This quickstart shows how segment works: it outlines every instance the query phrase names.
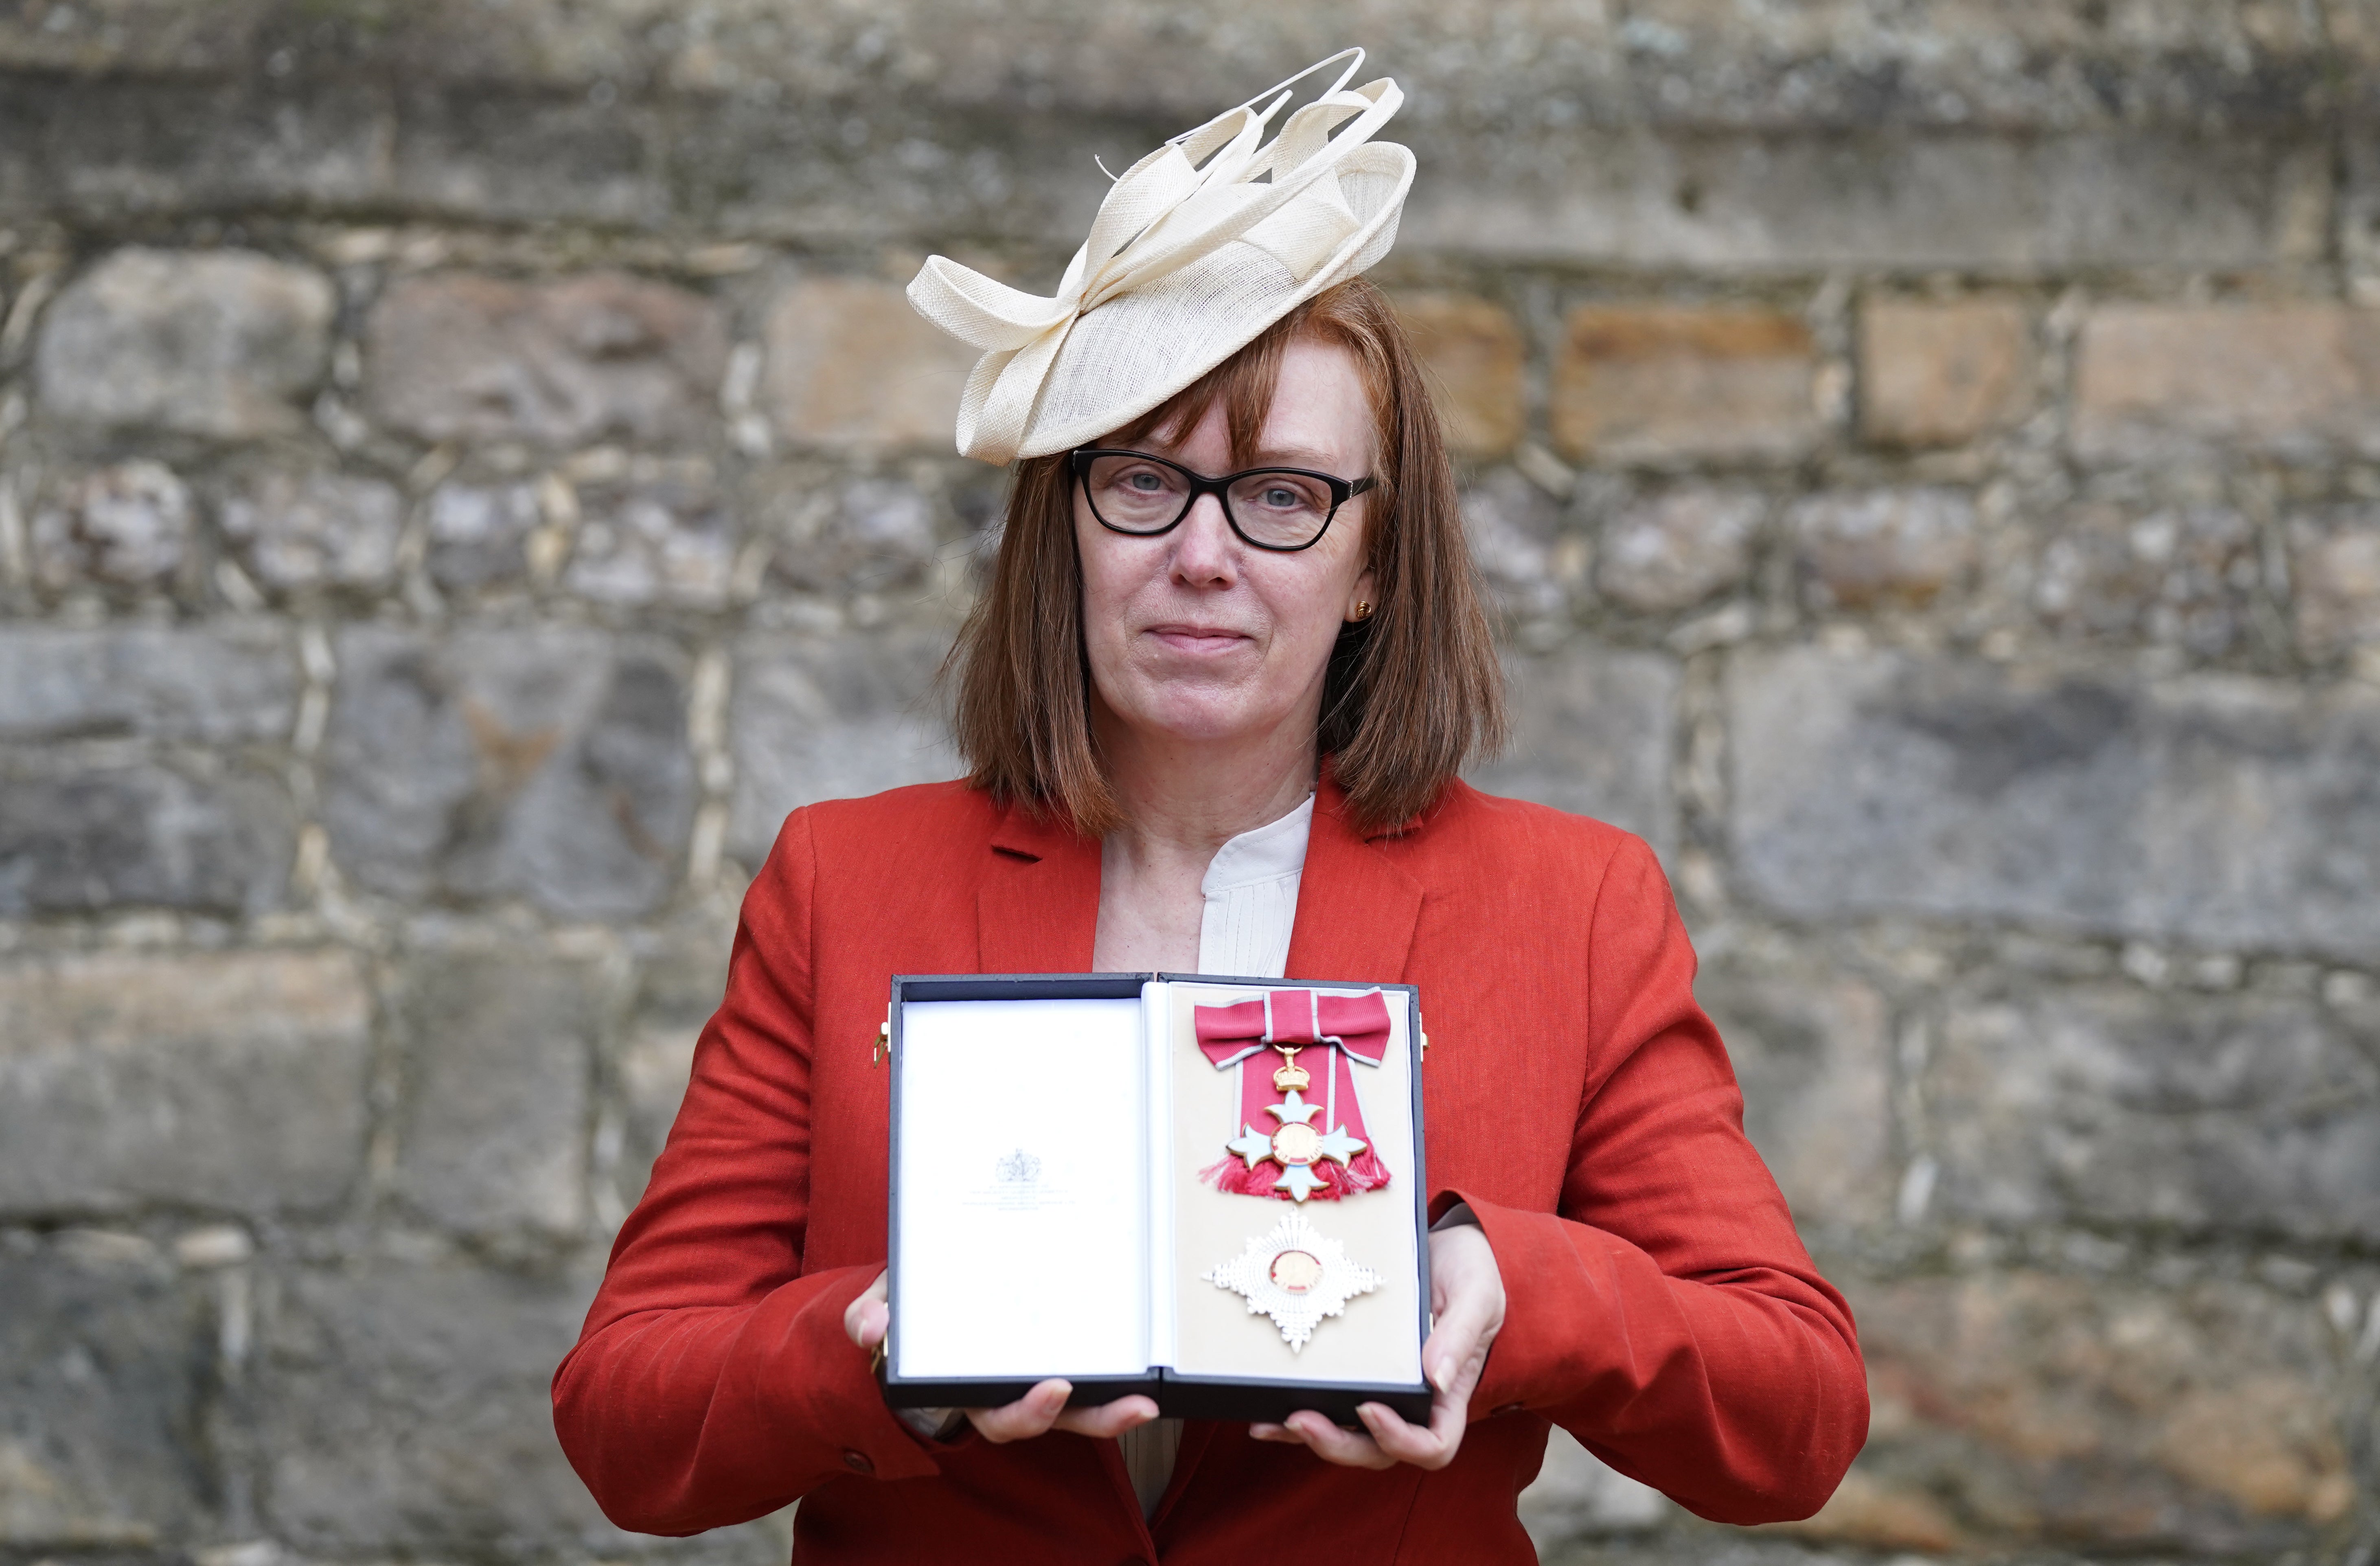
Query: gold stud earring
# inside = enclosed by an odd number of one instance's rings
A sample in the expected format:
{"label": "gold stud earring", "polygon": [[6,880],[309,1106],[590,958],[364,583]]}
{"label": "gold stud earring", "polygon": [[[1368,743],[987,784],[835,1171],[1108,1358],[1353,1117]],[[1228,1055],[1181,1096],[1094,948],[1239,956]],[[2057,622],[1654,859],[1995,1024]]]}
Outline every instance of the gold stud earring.
{"label": "gold stud earring", "polygon": [[1374,606],[1370,601],[1359,601],[1355,606],[1353,614],[1354,621],[1360,623],[1370,619],[1374,613]]}

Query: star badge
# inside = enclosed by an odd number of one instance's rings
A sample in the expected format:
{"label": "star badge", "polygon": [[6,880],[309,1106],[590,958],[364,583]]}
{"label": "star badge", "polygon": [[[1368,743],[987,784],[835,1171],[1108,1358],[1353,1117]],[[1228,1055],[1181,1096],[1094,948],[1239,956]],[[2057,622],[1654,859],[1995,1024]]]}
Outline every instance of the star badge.
{"label": "star badge", "polygon": [[1267,1234],[1248,1240],[1243,1253],[1203,1274],[1205,1280],[1243,1295],[1250,1314],[1269,1316],[1294,1354],[1302,1350],[1323,1317],[1342,1316],[1349,1299],[1376,1290],[1381,1281],[1377,1272],[1347,1260],[1342,1242],[1323,1236],[1300,1210],[1292,1209]]}

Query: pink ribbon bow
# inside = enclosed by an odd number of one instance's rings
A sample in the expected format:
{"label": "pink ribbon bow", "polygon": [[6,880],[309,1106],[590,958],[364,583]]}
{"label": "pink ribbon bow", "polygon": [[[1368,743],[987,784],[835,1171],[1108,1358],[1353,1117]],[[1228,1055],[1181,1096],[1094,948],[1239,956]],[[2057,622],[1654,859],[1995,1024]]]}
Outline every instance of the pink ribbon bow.
{"label": "pink ribbon bow", "polygon": [[[1223,1006],[1195,1008],[1197,1045],[1219,1070],[1238,1069],[1241,1082],[1241,1123],[1232,1129],[1236,1136],[1251,1129],[1269,1135],[1283,1123],[1269,1110],[1285,1099],[1272,1079],[1284,1059],[1272,1046],[1298,1047],[1297,1061],[1316,1080],[1301,1097],[1320,1108],[1313,1122],[1321,1132],[1341,1128],[1366,1147],[1344,1164],[1327,1159],[1309,1166],[1321,1185],[1307,1199],[1329,1200],[1388,1185],[1391,1173],[1371,1147],[1364,1125],[1351,1061],[1376,1067],[1384,1056],[1391,1029],[1385,995],[1378,990],[1356,996],[1328,995],[1306,989],[1280,989],[1262,998]],[[1226,1192],[1291,1199],[1291,1192],[1275,1186],[1281,1171],[1271,1159],[1251,1163],[1233,1155],[1201,1171],[1201,1176]]]}

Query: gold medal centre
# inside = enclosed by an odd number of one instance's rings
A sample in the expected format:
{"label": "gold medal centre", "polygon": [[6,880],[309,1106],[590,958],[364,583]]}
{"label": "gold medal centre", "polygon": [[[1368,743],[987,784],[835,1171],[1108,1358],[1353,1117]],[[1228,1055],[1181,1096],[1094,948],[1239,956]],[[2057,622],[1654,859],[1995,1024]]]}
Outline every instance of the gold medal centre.
{"label": "gold medal centre", "polygon": [[1310,1165],[1322,1154],[1322,1135],[1310,1124],[1292,1123],[1282,1126],[1271,1135],[1271,1150],[1275,1159],[1284,1165]]}
{"label": "gold medal centre", "polygon": [[1269,1269],[1270,1279],[1277,1286],[1293,1294],[1305,1294],[1322,1280],[1324,1269],[1318,1258],[1305,1250],[1283,1250],[1274,1258]]}

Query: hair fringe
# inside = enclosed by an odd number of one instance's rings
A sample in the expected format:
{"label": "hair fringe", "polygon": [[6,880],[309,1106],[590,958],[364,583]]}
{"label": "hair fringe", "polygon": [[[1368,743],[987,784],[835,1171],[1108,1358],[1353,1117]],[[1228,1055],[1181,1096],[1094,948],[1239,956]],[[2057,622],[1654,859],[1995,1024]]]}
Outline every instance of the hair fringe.
{"label": "hair fringe", "polygon": [[[1425,813],[1468,762],[1499,752],[1508,733],[1503,678],[1481,576],[1471,554],[1439,420],[1421,368],[1385,294],[1360,277],[1319,294],[1160,407],[1114,433],[1126,445],[1153,431],[1193,429],[1220,400],[1236,462],[1249,460],[1272,400],[1284,348],[1303,334],[1339,345],[1357,358],[1371,399],[1380,461],[1366,525],[1367,559],[1378,585],[1378,609],[1371,620],[1343,628],[1330,658],[1318,736],[1360,832],[1394,832]],[[1123,812],[1099,752],[1089,710],[1091,684],[1080,616],[1082,584],[1067,455],[1059,454],[1016,464],[994,571],[942,664],[942,677],[957,681],[953,727],[973,784],[1040,811],[1062,812],[1083,834],[1101,837],[1122,823]]]}

